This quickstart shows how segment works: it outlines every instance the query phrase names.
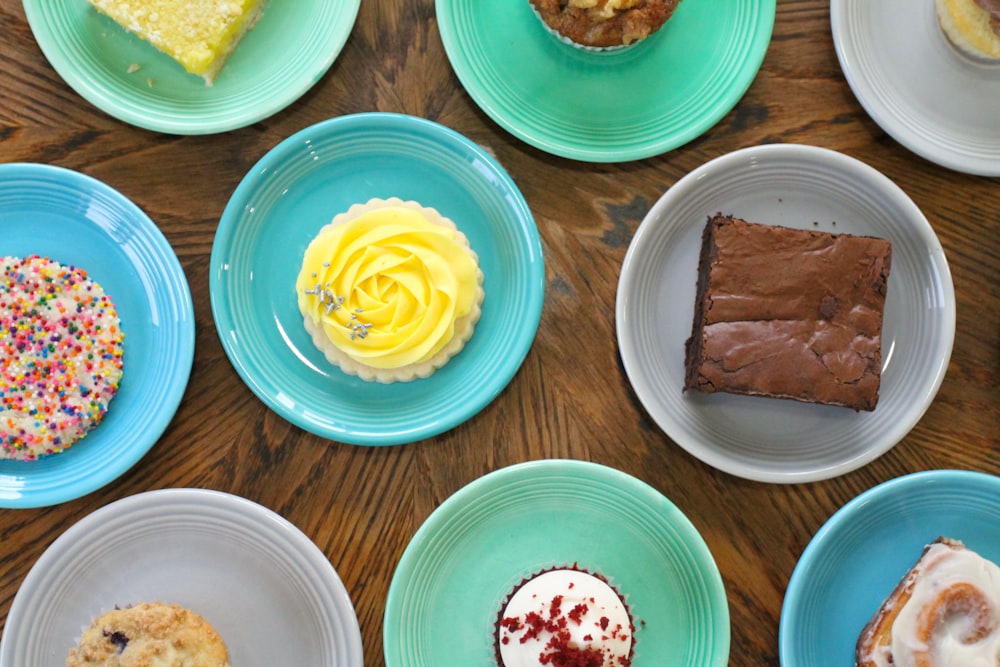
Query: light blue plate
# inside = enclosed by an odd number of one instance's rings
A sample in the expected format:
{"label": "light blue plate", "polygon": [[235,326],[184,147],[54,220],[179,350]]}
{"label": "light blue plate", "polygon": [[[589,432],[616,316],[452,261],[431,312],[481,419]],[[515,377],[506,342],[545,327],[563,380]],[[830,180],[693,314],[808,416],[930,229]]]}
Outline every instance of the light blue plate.
{"label": "light blue plate", "polygon": [[125,337],[122,384],[101,424],[66,451],[31,462],[0,460],[0,507],[15,508],[46,506],[77,498],[110,483],[134,465],[160,437],[176,411],[188,382],[193,359],[195,326],[191,296],[184,273],[169,243],[148,216],[120,193],[92,177],[63,168],[38,164],[15,163],[0,165],[0,255],[13,256],[42,255],[61,263],[79,266],[106,291],[116,305]]}
{"label": "light blue plate", "polygon": [[919,557],[925,545],[942,536],[958,539],[987,559],[1000,563],[1000,477],[978,472],[945,470],[916,473],[888,481],[856,497],[832,516],[807,545],[790,579],[782,609],[779,632],[779,654],[782,667],[805,667],[815,665],[853,665],[856,642],[861,631],[890,592]]}
{"label": "light blue plate", "polygon": [[[515,374],[532,344],[540,317],[544,290],[544,266],[540,242],[533,217],[519,190],[499,164],[478,146],[452,130],[427,120],[398,114],[366,113],[335,118],[316,124],[284,140],[260,160],[237,187],[220,220],[211,256],[210,298],[219,336],[232,364],[251,390],[270,408],[299,427],[331,440],[364,445],[403,444],[439,434],[469,419],[497,396]],[[323,226],[353,203],[393,196],[417,201],[454,220],[479,256],[484,278],[485,301],[474,334],[460,353],[429,378],[386,386],[346,375],[327,361],[304,330],[294,287],[306,246]]]}

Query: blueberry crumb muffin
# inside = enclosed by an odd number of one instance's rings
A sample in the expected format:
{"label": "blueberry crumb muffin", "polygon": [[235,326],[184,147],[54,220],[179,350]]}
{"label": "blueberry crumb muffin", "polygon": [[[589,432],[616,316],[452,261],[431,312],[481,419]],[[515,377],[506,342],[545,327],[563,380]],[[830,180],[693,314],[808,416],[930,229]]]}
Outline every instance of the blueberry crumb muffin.
{"label": "blueberry crumb muffin", "polygon": [[77,647],[71,649],[66,661],[67,667],[229,667],[227,648],[217,631],[201,616],[179,605],[156,602],[113,609],[98,617],[84,632]]}

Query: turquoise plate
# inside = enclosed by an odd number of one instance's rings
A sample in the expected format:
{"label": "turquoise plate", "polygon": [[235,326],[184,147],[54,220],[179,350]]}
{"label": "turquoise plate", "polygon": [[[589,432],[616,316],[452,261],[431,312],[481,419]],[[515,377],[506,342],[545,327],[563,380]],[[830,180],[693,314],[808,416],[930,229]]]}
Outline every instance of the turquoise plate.
{"label": "turquoise plate", "polygon": [[[368,113],[338,117],[312,126],[284,140],[260,160],[238,185],[221,218],[212,252],[210,286],[212,308],[221,341],[234,367],[253,392],[273,410],[301,428],[331,440],[364,445],[402,444],[433,436],[464,422],[493,400],[514,376],[531,346],[540,319],[544,288],[543,256],[535,222],[519,190],[501,166],[481,148],[454,131],[427,120],[398,114]],[[305,331],[296,301],[295,282],[306,246],[323,226],[353,203],[394,196],[415,200],[454,220],[479,256],[485,292],[482,315],[472,337],[460,353],[429,378],[387,385],[370,383],[345,374],[326,360]]]}
{"label": "turquoise plate", "polygon": [[468,93],[487,115],[516,137],[544,151],[564,157],[593,162],[629,161],[660,154],[691,141],[716,124],[741,98],[758,72],[769,44],[775,17],[775,0],[683,0],[669,21],[647,40],[621,51],[595,53],[568,46],[550,33],[535,14],[528,0],[437,0],[436,9],[442,39],[451,64]]}
{"label": "turquoise plate", "polygon": [[781,667],[805,667],[815,665],[853,665],[856,642],[862,630],[899,581],[919,557],[925,545],[942,535],[960,540],[986,558],[1000,564],[1000,477],[978,472],[939,470],[911,474],[891,480],[860,494],[835,513],[816,534],[801,555],[788,584],[779,624],[779,654]]}
{"label": "turquoise plate", "polygon": [[103,287],[116,305],[124,335],[123,381],[101,424],[67,450],[32,462],[0,460],[0,507],[15,508],[47,506],[74,499],[108,484],[133,466],[159,439],[177,409],[187,385],[193,361],[195,325],[192,300],[186,278],[174,252],[155,224],[132,202],[107,185],[84,174],[58,167],[38,164],[15,163],[0,165],[0,254],[8,256],[42,255],[61,263],[79,266]]}
{"label": "turquoise plate", "polygon": [[210,88],[199,76],[188,74],[178,63],[92,8],[85,0],[23,0],[24,9],[37,43],[57,73],[79,94],[96,107],[118,119],[142,128],[173,134],[210,134],[241,128],[272,115],[298,99],[324,75],[339,54],[354,25],[361,0],[271,0],[255,27],[245,36]]}
{"label": "turquoise plate", "polygon": [[494,652],[495,623],[508,594],[526,577],[553,566],[573,566],[604,575],[626,600],[636,626],[633,667],[723,667],[728,664],[730,641],[729,612],[723,583],[714,559],[698,531],[674,504],[649,485],[620,471],[593,463],[569,460],[546,460],[513,465],[479,478],[444,501],[418,530],[403,554],[390,584],[383,626],[385,659],[387,667],[433,667],[450,664],[472,667],[496,667]]}

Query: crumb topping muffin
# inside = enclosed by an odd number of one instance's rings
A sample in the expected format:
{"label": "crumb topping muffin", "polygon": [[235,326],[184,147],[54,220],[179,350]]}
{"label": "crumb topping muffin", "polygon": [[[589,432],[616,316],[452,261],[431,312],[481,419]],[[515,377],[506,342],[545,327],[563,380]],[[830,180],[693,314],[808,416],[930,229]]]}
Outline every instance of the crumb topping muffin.
{"label": "crumb topping muffin", "polygon": [[229,667],[227,648],[217,631],[203,617],[179,605],[155,602],[114,609],[100,616],[85,630],[77,647],[71,649],[66,661],[67,667]]}
{"label": "crumb topping muffin", "polygon": [[115,306],[101,286],[89,278],[84,270],[33,255],[26,258],[4,257],[0,260],[0,431],[0,458],[30,460],[65,450],[100,423],[118,389],[122,374],[123,336]]}
{"label": "crumb topping muffin", "polygon": [[434,209],[392,197],[355,205],[323,227],[306,249],[296,284],[298,305],[307,331],[328,360],[349,374],[382,384],[430,376],[463,348],[479,319],[484,296],[483,279],[477,256],[455,224]]}
{"label": "crumb topping muffin", "polygon": [[536,12],[551,30],[578,45],[594,48],[611,48],[633,44],[646,38],[661,28],[672,15],[681,0],[530,0]]}

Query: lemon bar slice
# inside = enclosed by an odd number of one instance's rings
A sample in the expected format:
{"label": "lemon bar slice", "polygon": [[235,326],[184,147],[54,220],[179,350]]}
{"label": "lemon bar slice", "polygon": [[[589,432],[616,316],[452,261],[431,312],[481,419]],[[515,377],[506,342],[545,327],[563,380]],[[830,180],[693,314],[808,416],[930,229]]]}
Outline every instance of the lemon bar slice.
{"label": "lemon bar slice", "polygon": [[246,33],[254,26],[267,0],[88,0],[93,7],[179,62],[189,72],[202,77],[210,86],[229,56]]}

